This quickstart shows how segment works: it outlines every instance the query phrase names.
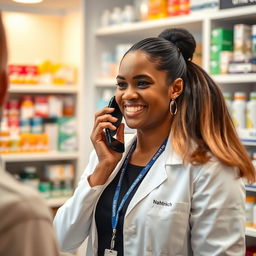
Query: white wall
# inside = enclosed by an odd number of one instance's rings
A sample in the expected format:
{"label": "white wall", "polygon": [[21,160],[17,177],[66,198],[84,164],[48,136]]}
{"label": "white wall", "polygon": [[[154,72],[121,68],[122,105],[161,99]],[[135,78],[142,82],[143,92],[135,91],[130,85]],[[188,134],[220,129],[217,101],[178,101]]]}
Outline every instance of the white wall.
{"label": "white wall", "polygon": [[61,60],[61,35],[62,17],[46,15],[31,14],[27,13],[3,12],[3,20],[5,24],[7,33],[7,37],[9,49],[9,63],[14,64],[32,64],[46,60],[59,61]]}

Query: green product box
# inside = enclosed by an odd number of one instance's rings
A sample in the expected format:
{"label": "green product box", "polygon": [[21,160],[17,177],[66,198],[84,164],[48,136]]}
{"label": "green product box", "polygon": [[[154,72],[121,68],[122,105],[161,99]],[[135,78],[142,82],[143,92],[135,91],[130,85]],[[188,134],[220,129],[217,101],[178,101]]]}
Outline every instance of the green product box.
{"label": "green product box", "polygon": [[221,51],[228,51],[232,52],[233,50],[233,44],[232,46],[230,45],[223,45],[213,44],[215,45],[211,45],[210,52],[210,58],[211,60],[215,60],[219,61],[220,59]]}
{"label": "green product box", "polygon": [[211,44],[220,45],[232,45],[233,48],[233,30],[226,29],[222,28],[213,28],[211,32]]}
{"label": "green product box", "polygon": [[220,68],[220,64],[219,61],[213,60],[211,60],[210,63],[210,73],[213,74],[220,74],[221,72]]}
{"label": "green product box", "polygon": [[58,150],[64,152],[73,152],[77,150],[77,134],[76,129],[77,125],[76,120],[74,117],[61,117],[57,119],[58,127]]}

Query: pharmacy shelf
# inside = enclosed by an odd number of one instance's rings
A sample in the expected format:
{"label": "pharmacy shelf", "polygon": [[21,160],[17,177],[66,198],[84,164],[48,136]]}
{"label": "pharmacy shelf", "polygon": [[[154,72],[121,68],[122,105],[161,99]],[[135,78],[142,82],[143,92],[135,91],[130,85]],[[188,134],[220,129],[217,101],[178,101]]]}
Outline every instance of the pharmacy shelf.
{"label": "pharmacy shelf", "polygon": [[136,22],[124,24],[112,25],[113,26],[104,27],[97,29],[95,35],[97,36],[101,36],[116,35],[133,33],[134,34],[139,33],[147,31],[151,31],[154,29],[164,28],[168,28],[175,25],[176,27],[181,26],[185,24],[190,26],[192,30],[199,29],[201,28],[201,24],[204,18],[205,17],[200,15],[194,14],[190,14],[192,15],[187,15],[174,17],[170,18],[160,19],[152,21],[146,21]]}
{"label": "pharmacy shelf", "polygon": [[46,199],[46,202],[49,207],[58,207],[64,204],[69,198],[70,197],[62,197],[60,198],[56,198]]}
{"label": "pharmacy shelf", "polygon": [[241,82],[244,83],[252,83],[256,84],[256,73],[248,73],[246,74],[234,74],[216,75],[211,75],[211,76],[217,83],[226,84],[241,84]]}
{"label": "pharmacy shelf", "polygon": [[10,93],[30,93],[28,94],[35,93],[44,93],[63,94],[77,94],[78,92],[78,86],[74,85],[51,85],[33,84],[34,85],[28,84],[11,84],[9,90]]}
{"label": "pharmacy shelf", "polygon": [[246,235],[252,237],[256,237],[256,229],[254,228],[246,227]]}
{"label": "pharmacy shelf", "polygon": [[189,15],[179,16],[168,18],[161,19],[157,20],[136,22],[126,24],[114,25],[97,29],[95,35],[98,36],[104,36],[126,34],[132,33],[134,34],[139,33],[145,31],[152,31],[152,29],[160,29],[169,28],[173,26],[177,27],[185,25],[188,30],[190,25],[193,31],[196,25],[200,27],[203,21],[213,20],[227,20],[237,18],[243,19],[244,17],[254,19],[256,11],[254,7],[249,6],[247,7],[243,7],[235,9],[231,9],[221,10],[216,11],[212,10],[211,13],[205,12],[194,12]]}
{"label": "pharmacy shelf", "polygon": [[115,87],[116,83],[117,83],[115,78],[103,78],[96,80],[95,85],[97,87]]}
{"label": "pharmacy shelf", "polygon": [[79,156],[79,152],[64,152],[50,151],[52,152],[38,153],[15,153],[5,154],[1,154],[1,157],[2,161],[7,163],[10,162],[14,162],[33,161],[46,161],[65,160],[77,160]]}

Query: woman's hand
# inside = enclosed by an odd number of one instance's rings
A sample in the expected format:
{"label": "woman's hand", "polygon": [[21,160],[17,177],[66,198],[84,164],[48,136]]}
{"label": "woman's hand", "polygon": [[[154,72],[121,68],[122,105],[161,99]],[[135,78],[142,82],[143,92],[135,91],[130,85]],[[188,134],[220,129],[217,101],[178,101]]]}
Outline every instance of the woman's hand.
{"label": "woman's hand", "polygon": [[[92,175],[88,179],[91,186],[101,185],[105,183],[109,176],[112,172],[117,164],[120,160],[122,156],[122,153],[118,153],[107,146],[106,141],[104,129],[108,128],[111,130],[115,130],[116,128],[111,122],[115,122],[118,120],[110,114],[115,110],[113,108],[106,107],[99,111],[95,115],[95,120],[93,130],[90,138],[92,142],[98,157],[99,162],[94,171]],[[116,139],[124,143],[124,124],[122,123],[117,130]]]}

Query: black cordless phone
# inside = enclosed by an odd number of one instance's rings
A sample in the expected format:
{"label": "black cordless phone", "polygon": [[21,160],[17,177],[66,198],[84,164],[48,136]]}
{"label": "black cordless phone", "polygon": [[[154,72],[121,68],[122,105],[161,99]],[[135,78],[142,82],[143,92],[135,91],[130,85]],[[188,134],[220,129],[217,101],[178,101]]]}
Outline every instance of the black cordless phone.
{"label": "black cordless phone", "polygon": [[[116,139],[114,137],[116,133],[116,130],[111,130],[108,128],[105,129],[106,135],[106,141],[109,147],[115,151],[118,152],[123,153],[124,151],[124,144]],[[123,117],[118,105],[116,102],[115,97],[112,97],[107,107],[114,108],[116,109],[110,114],[113,116],[117,118],[118,119],[115,123],[111,123],[118,128],[120,125],[122,120],[122,116]]]}

